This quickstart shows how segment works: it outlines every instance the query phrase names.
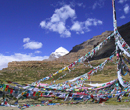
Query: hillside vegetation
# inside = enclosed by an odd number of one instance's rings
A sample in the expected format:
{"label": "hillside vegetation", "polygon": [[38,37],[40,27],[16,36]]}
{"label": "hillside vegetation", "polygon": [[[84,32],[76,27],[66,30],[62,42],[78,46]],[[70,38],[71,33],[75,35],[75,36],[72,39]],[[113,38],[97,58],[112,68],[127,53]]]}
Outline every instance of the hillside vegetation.
{"label": "hillside vegetation", "polygon": [[[6,68],[0,71],[0,79],[4,80],[9,81],[17,82],[21,84],[28,84],[33,82],[50,75],[50,74],[54,73],[59,70],[63,68],[63,67],[68,65],[69,63],[68,64],[55,62],[53,61],[49,62],[39,61],[37,63],[33,61],[32,63],[31,61],[27,63],[30,63],[31,65],[22,66],[16,67]],[[90,81],[103,82],[111,81],[112,80],[117,79],[117,65],[111,62],[108,62],[105,66],[103,70],[96,73],[88,80],[85,82],[89,83]],[[71,69],[71,72],[67,71],[60,73],[48,81],[42,83],[50,83],[55,80],[62,76],[66,73],[67,75],[64,77],[58,80],[57,81],[56,83],[64,82],[65,81],[73,78],[83,74],[91,70],[92,68],[84,66],[81,62]],[[108,58],[103,58],[105,59],[95,60],[94,60],[90,62],[92,66],[96,66],[100,64]],[[130,76],[127,75],[123,78],[128,81],[129,81]],[[114,58],[114,62],[116,62],[116,58]],[[85,63],[86,65],[88,64],[86,63]]]}

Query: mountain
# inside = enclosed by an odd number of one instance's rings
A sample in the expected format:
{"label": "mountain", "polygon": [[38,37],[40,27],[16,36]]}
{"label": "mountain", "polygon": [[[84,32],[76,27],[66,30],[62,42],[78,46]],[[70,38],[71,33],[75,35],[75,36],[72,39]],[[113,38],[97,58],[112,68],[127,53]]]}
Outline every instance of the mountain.
{"label": "mountain", "polygon": [[69,53],[69,51],[62,47],[59,47],[59,48],[54,51],[56,52],[52,52],[50,55],[48,60],[51,61],[55,59],[65,55]]}
{"label": "mountain", "polygon": [[[104,40],[110,35],[114,32],[112,31],[106,31],[104,32],[100,35],[95,36],[92,38],[78,45],[74,46],[70,52],[66,55],[57,59],[54,59],[60,62],[64,62],[62,61],[68,62],[72,62],[78,59],[82,56],[83,56],[88,52],[91,50],[97,45]],[[96,55],[94,55],[93,59],[90,60],[97,60],[103,58],[109,57],[115,49],[115,46],[114,35],[111,40],[106,43],[102,48],[102,49],[97,52]],[[120,34],[123,38],[128,44],[129,46],[130,44],[130,22],[127,23],[119,27],[118,26],[118,30]]]}

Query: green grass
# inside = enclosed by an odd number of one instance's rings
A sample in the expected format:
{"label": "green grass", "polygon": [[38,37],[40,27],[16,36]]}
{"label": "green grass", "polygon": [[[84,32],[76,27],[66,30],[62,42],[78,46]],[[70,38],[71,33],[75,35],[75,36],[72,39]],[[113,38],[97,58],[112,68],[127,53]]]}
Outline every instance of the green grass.
{"label": "green grass", "polygon": [[[127,98],[129,97],[122,97],[122,99],[120,103],[119,101],[118,103],[117,98],[112,98],[105,102],[106,105],[124,105],[130,107],[130,99]],[[127,102],[127,100],[128,100],[128,101]]]}

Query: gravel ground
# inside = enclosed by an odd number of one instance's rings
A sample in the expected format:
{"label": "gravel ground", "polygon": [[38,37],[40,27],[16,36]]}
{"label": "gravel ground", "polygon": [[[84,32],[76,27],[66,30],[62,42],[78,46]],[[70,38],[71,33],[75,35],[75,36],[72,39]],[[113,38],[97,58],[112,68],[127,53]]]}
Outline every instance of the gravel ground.
{"label": "gravel ground", "polygon": [[[25,110],[130,110],[130,107],[128,107],[121,105],[117,105],[119,106],[115,105],[111,105],[97,104],[93,104],[79,105],[67,105],[63,104],[65,105],[58,105],[44,106],[38,106],[26,108]],[[0,106],[0,110],[21,110],[19,108],[15,107],[4,107]]]}

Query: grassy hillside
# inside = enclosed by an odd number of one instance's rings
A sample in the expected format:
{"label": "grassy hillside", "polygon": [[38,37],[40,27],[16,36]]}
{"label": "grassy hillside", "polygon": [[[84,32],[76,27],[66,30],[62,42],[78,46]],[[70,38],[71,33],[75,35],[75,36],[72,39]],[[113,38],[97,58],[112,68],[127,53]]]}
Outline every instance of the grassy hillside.
{"label": "grassy hillside", "polygon": [[[31,64],[34,66],[23,66],[7,68],[0,71],[0,79],[10,81],[17,82],[23,84],[28,84],[33,82],[50,75],[50,74],[54,73],[59,70],[68,65],[70,63],[62,63],[54,62],[50,61],[46,62],[41,61],[38,66]],[[92,78],[87,81],[93,81],[106,82],[117,78],[117,65],[111,62],[108,62],[102,71],[99,71],[92,76],[90,77]],[[59,74],[52,78],[48,81],[44,82],[46,83],[50,83],[52,81],[57,79],[61,76],[62,76],[66,73],[67,75],[65,77],[58,80],[57,81],[57,83],[67,81],[65,80],[71,79],[78,76],[83,74],[91,70],[91,68],[90,67],[86,67],[81,63],[79,63],[79,64],[74,67],[73,67],[71,72],[67,71],[62,72],[64,73],[59,73]],[[95,60],[94,60],[90,62],[92,66],[96,66],[102,63],[106,58],[105,59]],[[128,81],[129,81],[130,77],[129,75],[127,75],[123,78]],[[87,63],[86,64],[87,66]]]}

